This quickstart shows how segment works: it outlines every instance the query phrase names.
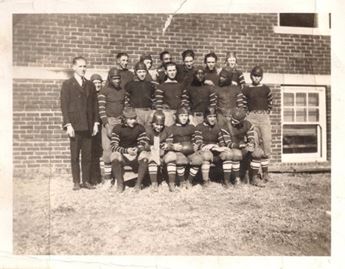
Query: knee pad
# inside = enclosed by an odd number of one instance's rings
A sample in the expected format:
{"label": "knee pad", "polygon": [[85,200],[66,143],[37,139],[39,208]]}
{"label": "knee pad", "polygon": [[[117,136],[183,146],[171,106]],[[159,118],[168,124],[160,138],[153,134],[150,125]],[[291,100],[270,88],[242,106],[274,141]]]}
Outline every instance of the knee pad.
{"label": "knee pad", "polygon": [[123,158],[121,153],[117,152],[112,152],[110,158],[111,161],[118,160],[116,161],[123,162]]}
{"label": "knee pad", "polygon": [[232,160],[233,156],[232,150],[227,150],[222,152],[221,152],[219,156],[221,160],[225,161],[226,160]]}
{"label": "knee pad", "polygon": [[232,156],[233,154],[232,159],[234,161],[239,161],[243,159],[242,152],[241,150],[237,149],[232,149]]}
{"label": "knee pad", "polygon": [[146,159],[147,161],[150,157],[150,152],[146,151],[142,151],[139,155],[138,157],[138,161]]}
{"label": "knee pad", "polygon": [[185,165],[189,164],[189,161],[187,157],[181,153],[180,152],[176,152],[176,164],[179,165]]}
{"label": "knee pad", "polygon": [[201,152],[197,152],[195,153],[190,155],[189,158],[190,164],[194,166],[200,166],[202,164],[203,160],[202,154],[199,153]]}
{"label": "knee pad", "polygon": [[169,152],[163,156],[163,159],[164,163],[169,163],[176,162],[177,158],[176,153],[171,151]]}
{"label": "knee pad", "polygon": [[202,150],[201,157],[202,155],[202,160],[205,161],[213,162],[213,155],[211,151],[207,150],[203,151]]}
{"label": "knee pad", "polygon": [[261,149],[263,148],[257,147],[256,147],[252,153],[252,155],[253,159],[258,160],[264,158],[265,154],[263,150]]}

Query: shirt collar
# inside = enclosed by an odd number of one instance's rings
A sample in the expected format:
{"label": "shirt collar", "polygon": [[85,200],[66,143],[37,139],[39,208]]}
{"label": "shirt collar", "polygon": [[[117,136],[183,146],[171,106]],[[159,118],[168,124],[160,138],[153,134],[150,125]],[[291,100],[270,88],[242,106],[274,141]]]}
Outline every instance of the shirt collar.
{"label": "shirt collar", "polygon": [[80,86],[82,86],[83,80],[85,81],[85,78],[80,77],[78,74],[74,73],[74,77],[77,81]]}
{"label": "shirt collar", "polygon": [[168,78],[167,78],[165,82],[165,83],[168,82],[177,83],[178,81],[176,79],[172,80]]}

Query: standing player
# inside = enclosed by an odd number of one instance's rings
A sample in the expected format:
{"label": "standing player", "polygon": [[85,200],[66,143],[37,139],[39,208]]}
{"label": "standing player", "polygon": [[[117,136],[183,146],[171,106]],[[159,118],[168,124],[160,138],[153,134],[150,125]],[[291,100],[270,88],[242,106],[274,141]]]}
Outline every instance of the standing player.
{"label": "standing player", "polygon": [[106,86],[103,88],[98,96],[99,111],[100,117],[102,121],[102,144],[103,150],[104,172],[104,179],[105,187],[110,187],[111,177],[112,179],[111,166],[111,161],[110,157],[112,152],[111,147],[111,134],[113,129],[115,125],[121,123],[121,117],[125,102],[125,90],[121,86],[121,82],[120,71],[116,68],[111,68],[108,73],[108,76]]}
{"label": "standing player", "polygon": [[263,179],[266,183],[269,179],[268,168],[269,160],[271,153],[272,130],[271,123],[269,115],[272,109],[273,98],[272,97],[272,93],[269,87],[261,83],[263,76],[263,69],[259,66],[255,66],[252,70],[250,76],[253,83],[247,87],[243,89],[244,100],[244,104],[248,111],[247,119],[257,128],[261,134],[262,139],[263,143],[263,147],[264,155],[261,164],[263,175]]}
{"label": "standing player", "polygon": [[235,52],[228,52],[226,56],[226,62],[225,60],[226,66],[222,69],[224,69],[230,73],[231,80],[233,85],[236,85],[239,86],[242,90],[245,85],[245,80],[243,74],[243,72],[237,68],[237,58]]}
{"label": "standing player", "polygon": [[166,64],[166,72],[167,78],[162,84],[158,85],[155,92],[156,108],[158,110],[162,110],[165,116],[165,122],[166,126],[170,126],[174,124],[175,121],[174,116],[178,107],[180,106],[182,102],[183,88],[181,83],[177,82],[176,77],[177,72],[177,68],[175,63],[171,62]]}
{"label": "standing player", "polygon": [[132,72],[128,70],[128,66],[129,56],[128,54],[124,52],[119,52],[116,57],[117,61],[117,68],[121,77],[121,88],[124,89],[126,84],[134,79],[134,76]]}
{"label": "standing player", "polygon": [[227,125],[227,121],[226,115],[230,115],[233,110],[237,107],[243,107],[243,95],[241,90],[239,86],[231,84],[231,74],[227,71],[223,69],[219,75],[219,86],[215,87],[217,98],[217,109],[218,115],[217,113],[218,124],[223,128]]}
{"label": "standing player", "polygon": [[156,79],[155,79],[157,83],[161,84],[165,81],[167,77],[166,72],[166,64],[172,61],[172,59],[171,55],[168,50],[167,52],[166,50],[160,53],[160,58],[161,64],[156,70],[156,76],[155,74]]}
{"label": "standing player", "polygon": [[138,123],[144,126],[145,128],[149,126],[151,122],[152,112],[155,103],[154,99],[154,95],[155,89],[152,83],[146,80],[145,80],[147,73],[147,69],[145,64],[139,61],[135,66],[135,75],[137,79],[127,83],[125,88],[126,92],[126,106],[134,108],[138,117]]}
{"label": "standing player", "polygon": [[193,79],[191,85],[187,87],[185,93],[183,97],[183,104],[189,108],[192,114],[191,116],[192,124],[195,126],[203,122],[204,118],[204,114],[207,108],[212,107],[216,107],[217,101],[217,97],[215,91],[214,86],[206,85],[205,82],[205,72],[202,67],[196,67],[194,72]]}
{"label": "standing player", "polygon": [[148,159],[149,153],[144,150],[148,148],[148,139],[144,127],[136,122],[136,118],[137,116],[133,108],[124,108],[122,115],[122,123],[115,125],[112,131],[111,142],[112,152],[111,156],[112,166],[112,172],[114,177],[117,181],[117,191],[121,193],[124,191],[124,171],[123,167],[127,165],[131,166],[134,171],[138,171],[138,178],[134,190],[139,191],[148,166]]}
{"label": "standing player", "polygon": [[205,69],[205,82],[206,84],[215,86],[218,85],[219,79],[219,73],[216,67],[218,58],[217,55],[213,52],[210,53],[206,54],[204,58],[204,62],[206,66]]}
{"label": "standing player", "polygon": [[190,85],[193,79],[194,67],[194,63],[195,55],[193,50],[188,49],[183,52],[182,55],[183,64],[176,67],[178,68],[176,80],[180,83],[185,87]]}

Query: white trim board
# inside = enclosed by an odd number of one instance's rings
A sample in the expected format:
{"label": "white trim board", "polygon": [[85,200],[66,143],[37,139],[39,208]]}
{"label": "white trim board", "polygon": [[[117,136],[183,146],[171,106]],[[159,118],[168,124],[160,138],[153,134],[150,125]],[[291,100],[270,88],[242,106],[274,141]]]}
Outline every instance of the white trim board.
{"label": "white trim board", "polygon": [[[283,84],[312,85],[331,85],[331,75],[321,75],[299,74],[293,74],[271,73],[265,73],[263,79],[263,83],[268,84],[272,84],[279,85]],[[69,69],[62,68],[58,68],[17,66],[13,66],[13,79],[50,79],[63,80],[68,78]],[[88,69],[86,74],[86,78],[89,78],[92,74],[97,73],[101,75],[104,80],[107,78],[108,69]],[[250,74],[246,72],[244,75],[246,82],[249,83],[250,81]]]}

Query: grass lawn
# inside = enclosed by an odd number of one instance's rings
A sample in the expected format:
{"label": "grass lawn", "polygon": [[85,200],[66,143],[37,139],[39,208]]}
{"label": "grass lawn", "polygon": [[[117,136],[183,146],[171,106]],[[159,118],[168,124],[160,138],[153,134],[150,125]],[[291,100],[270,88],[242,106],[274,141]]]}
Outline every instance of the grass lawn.
{"label": "grass lawn", "polygon": [[212,183],[209,188],[203,189],[200,185],[196,185],[190,190],[182,190],[176,193],[170,193],[164,181],[158,192],[153,194],[148,187],[138,193],[133,192],[131,188],[126,188],[124,193],[118,195],[115,191],[102,189],[73,191],[71,179],[63,176],[46,177],[42,175],[33,175],[24,179],[14,178],[14,206],[13,241],[15,254],[76,255],[276,255],[330,255],[331,237],[331,198],[330,174],[272,174],[272,181],[263,188],[244,185],[226,190],[218,183]]}

